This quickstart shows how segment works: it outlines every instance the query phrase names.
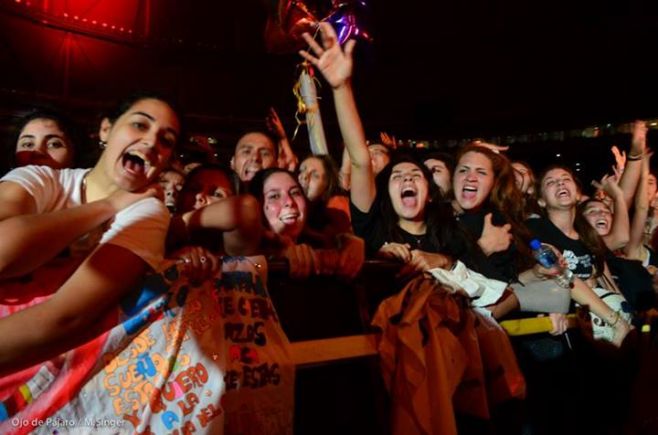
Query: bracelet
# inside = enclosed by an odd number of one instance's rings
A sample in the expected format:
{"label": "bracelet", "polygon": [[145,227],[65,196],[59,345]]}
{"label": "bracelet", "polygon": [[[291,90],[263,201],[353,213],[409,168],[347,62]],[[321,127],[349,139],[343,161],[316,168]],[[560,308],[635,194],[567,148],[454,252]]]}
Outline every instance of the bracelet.
{"label": "bracelet", "polygon": [[628,161],[638,161],[643,159],[643,155],[635,156],[630,155],[625,159]]}

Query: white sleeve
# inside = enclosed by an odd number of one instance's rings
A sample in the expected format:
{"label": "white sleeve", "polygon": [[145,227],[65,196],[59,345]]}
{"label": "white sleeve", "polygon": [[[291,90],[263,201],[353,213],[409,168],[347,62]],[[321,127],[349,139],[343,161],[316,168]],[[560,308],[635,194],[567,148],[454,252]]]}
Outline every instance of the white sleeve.
{"label": "white sleeve", "polygon": [[38,214],[51,210],[59,198],[61,189],[57,188],[59,183],[55,182],[58,178],[54,169],[44,166],[23,166],[15,169],[6,174],[0,181],[4,182],[7,181],[13,182],[18,184],[30,194],[34,198]]}
{"label": "white sleeve", "polygon": [[109,229],[103,234],[100,243],[107,243],[122,247],[132,252],[144,260],[152,269],[157,269],[164,256],[165,242],[170,217],[168,211],[162,202],[154,198],[145,198],[118,212]]}

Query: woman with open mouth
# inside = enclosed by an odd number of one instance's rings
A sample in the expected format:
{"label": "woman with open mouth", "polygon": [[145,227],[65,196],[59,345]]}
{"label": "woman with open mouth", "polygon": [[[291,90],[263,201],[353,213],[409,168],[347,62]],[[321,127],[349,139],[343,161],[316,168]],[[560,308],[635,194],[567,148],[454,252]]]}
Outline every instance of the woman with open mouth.
{"label": "woman with open mouth", "polygon": [[[539,205],[544,208],[547,218],[528,219],[527,224],[531,232],[543,242],[550,244],[559,250],[566,261],[567,266],[576,277],[571,293],[574,300],[580,304],[589,306],[590,311],[596,316],[593,321],[595,338],[606,339],[619,347],[630,330],[630,308],[614,283],[605,259],[606,247],[604,242],[596,232],[577,211],[577,206],[581,196],[580,189],[572,172],[567,167],[553,166],[547,169],[538,181]],[[602,301],[601,296],[612,295],[606,302]],[[613,304],[614,308],[607,304]]]}
{"label": "woman with open mouth", "polygon": [[304,233],[307,228],[308,210],[308,201],[297,178],[287,170],[278,168],[270,168],[258,172],[249,185],[250,193],[259,200],[265,231],[263,239],[263,249],[276,257],[286,258],[289,263],[291,277],[301,279],[313,274],[336,275],[345,279],[352,279],[359,273],[364,260],[364,249],[362,240],[349,233],[343,233],[332,239],[318,240],[314,238],[308,239]]}
{"label": "woman with open mouth", "polygon": [[[54,169],[43,166],[31,166],[15,169],[3,177],[0,184],[0,231],[3,241],[0,247],[0,279],[3,301],[0,305],[0,332],[4,338],[0,342],[0,375],[11,373],[49,359],[78,345],[98,331],[97,321],[133,287],[147,270],[156,268],[162,260],[169,216],[161,198],[161,190],[157,184],[157,175],[166,165],[179,139],[181,129],[179,117],[170,104],[159,97],[147,95],[129,98],[101,123],[99,134],[104,150],[93,169]],[[38,282],[51,282],[43,275],[55,269],[59,278],[52,289],[41,288]]]}

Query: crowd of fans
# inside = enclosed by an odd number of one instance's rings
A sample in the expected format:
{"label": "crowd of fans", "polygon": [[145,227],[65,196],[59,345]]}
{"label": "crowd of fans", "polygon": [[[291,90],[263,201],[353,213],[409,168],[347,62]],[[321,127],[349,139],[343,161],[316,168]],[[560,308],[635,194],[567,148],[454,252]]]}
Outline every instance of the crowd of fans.
{"label": "crowd of fans", "polygon": [[[401,263],[400,280],[437,268],[452,269],[458,261],[482,275],[509,284],[502,296],[486,308],[495,319],[546,313],[554,321],[551,333],[520,343],[521,347],[546,340],[565,343],[566,314],[576,306],[587,306],[592,316],[593,338],[619,348],[655,303],[658,258],[654,252],[656,178],[650,171],[646,124],[635,122],[628,156],[620,153],[616,173],[593,183],[597,194],[587,199],[578,179],[568,167],[553,165],[537,175],[527,163],[509,161],[502,147],[474,141],[455,153],[396,149],[394,138],[371,144],[366,140],[351,88],[353,41],[341,49],[330,26],[321,25],[322,46],[307,36],[310,51],[300,53],[319,70],[331,87],[345,151],[339,166],[329,155],[313,155],[297,160],[275,111],[269,115],[269,130],[247,132],[237,141],[232,158],[225,166],[203,162],[186,167],[170,160],[182,134],[181,116],[168,101],[151,94],[128,99],[99,125],[101,155],[92,169],[75,169],[80,142],[67,121],[53,111],[33,111],[22,120],[12,144],[12,168],[0,182],[0,280],[15,281],[64,254],[78,259],[78,265],[51,298],[36,298],[29,308],[1,313],[0,328],[0,375],[7,375],[79,344],[99,314],[119,300],[148,269],[156,269],[163,257],[178,259],[193,280],[205,280],[218,271],[221,256],[245,256],[259,254],[288,260],[291,278],[302,279],[314,274],[336,276],[349,281],[357,276],[365,258],[378,257]],[[560,260],[560,267],[546,268],[537,263],[528,243],[535,238],[552,247]],[[556,278],[564,267],[572,272],[571,282],[565,288]],[[527,371],[530,395],[545,394],[534,389],[535,369]]]}

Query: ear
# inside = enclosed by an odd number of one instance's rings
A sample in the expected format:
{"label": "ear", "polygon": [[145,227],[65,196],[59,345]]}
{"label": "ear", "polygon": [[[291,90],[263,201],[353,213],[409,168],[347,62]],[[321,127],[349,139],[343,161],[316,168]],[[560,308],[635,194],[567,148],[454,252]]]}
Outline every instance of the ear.
{"label": "ear", "polygon": [[99,131],[99,137],[101,141],[106,142],[109,135],[109,133],[112,127],[112,124],[108,118],[104,118],[101,123],[101,125]]}
{"label": "ear", "polygon": [[546,208],[546,204],[545,200],[544,200],[541,198],[539,198],[537,202],[540,207],[545,208]]}
{"label": "ear", "polygon": [[230,164],[230,168],[235,171],[234,157],[231,157]]}

